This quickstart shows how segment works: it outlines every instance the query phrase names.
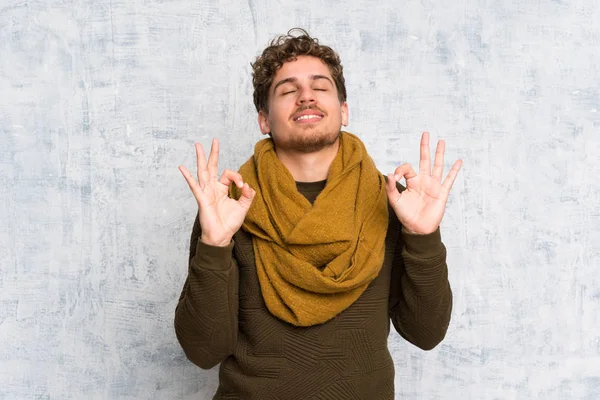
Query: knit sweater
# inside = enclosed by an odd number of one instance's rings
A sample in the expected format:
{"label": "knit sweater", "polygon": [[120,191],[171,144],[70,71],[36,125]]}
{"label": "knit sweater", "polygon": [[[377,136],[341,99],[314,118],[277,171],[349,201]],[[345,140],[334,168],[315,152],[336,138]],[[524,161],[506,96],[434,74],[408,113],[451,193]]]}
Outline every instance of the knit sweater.
{"label": "knit sweater", "polygon": [[[268,400],[341,400],[394,400],[394,364],[387,347],[391,321],[396,331],[409,342],[425,350],[433,349],[444,337],[449,323],[452,304],[452,294],[447,277],[446,252],[438,230],[430,235],[411,235],[404,230],[390,206],[384,263],[378,276],[351,306],[326,323],[307,327],[297,327],[282,321],[270,314],[262,298],[256,270],[251,236],[241,228],[234,236],[231,244],[225,247],[206,246],[200,239],[201,229],[197,216],[191,236],[188,274],[175,313],[175,331],[180,344],[189,360],[203,369],[209,369],[220,363],[219,386],[213,399]],[[298,190],[312,203],[325,186],[324,182],[297,183]]]}

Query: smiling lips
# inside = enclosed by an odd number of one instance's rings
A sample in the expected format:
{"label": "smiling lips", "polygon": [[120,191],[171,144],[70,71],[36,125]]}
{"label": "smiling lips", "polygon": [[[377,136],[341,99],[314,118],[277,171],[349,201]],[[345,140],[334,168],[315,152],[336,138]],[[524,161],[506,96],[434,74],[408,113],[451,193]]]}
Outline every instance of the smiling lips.
{"label": "smiling lips", "polygon": [[305,110],[294,115],[293,120],[295,122],[316,122],[321,120],[324,116],[324,114],[320,112],[315,110],[309,109],[310,110]]}

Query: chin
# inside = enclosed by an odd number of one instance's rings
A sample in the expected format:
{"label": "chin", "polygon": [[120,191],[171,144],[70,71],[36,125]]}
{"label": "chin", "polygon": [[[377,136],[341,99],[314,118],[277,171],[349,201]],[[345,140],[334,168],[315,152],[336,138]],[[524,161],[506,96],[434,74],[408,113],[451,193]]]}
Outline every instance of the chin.
{"label": "chin", "polygon": [[275,146],[283,150],[292,151],[302,153],[313,153],[335,145],[340,135],[339,129],[338,132],[326,134],[322,132],[316,132],[298,137],[298,136],[289,139],[282,143],[274,139]]}

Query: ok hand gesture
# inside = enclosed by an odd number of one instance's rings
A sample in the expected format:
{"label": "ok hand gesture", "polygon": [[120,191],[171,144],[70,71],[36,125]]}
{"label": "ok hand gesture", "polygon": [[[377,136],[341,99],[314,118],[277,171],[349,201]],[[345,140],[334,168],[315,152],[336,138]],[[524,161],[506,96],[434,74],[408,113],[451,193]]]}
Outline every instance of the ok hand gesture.
{"label": "ok hand gesture", "polygon": [[[218,171],[219,143],[217,139],[213,139],[208,163],[206,161],[204,151],[200,143],[196,143],[197,167],[198,180],[196,180],[184,166],[178,166],[197,201],[199,209],[199,221],[202,228],[201,241],[207,244],[215,246],[225,246],[229,244],[235,232],[241,227],[254,198],[255,192],[248,184],[243,182],[242,176],[238,173],[230,170],[225,170],[219,180],[217,176]],[[231,199],[228,195],[228,188],[234,182],[242,191],[242,195],[239,200]]]}
{"label": "ok hand gesture", "polygon": [[[409,232],[417,234],[428,234],[434,232],[438,227],[443,217],[450,190],[462,165],[462,161],[457,159],[442,184],[442,178],[444,159],[445,143],[442,139],[437,145],[433,169],[431,173],[431,165],[429,143],[429,132],[424,132],[421,139],[419,171],[418,175],[410,164],[404,164],[398,167],[393,174],[388,175],[388,181],[386,187],[388,199],[400,222]],[[399,194],[395,184],[403,176],[406,181],[406,190]]]}

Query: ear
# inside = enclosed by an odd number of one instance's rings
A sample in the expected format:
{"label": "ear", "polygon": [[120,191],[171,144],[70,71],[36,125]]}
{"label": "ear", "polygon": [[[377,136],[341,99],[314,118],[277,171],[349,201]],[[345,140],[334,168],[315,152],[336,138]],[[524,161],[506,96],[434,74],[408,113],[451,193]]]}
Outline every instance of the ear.
{"label": "ear", "polygon": [[347,126],[348,125],[349,115],[348,105],[347,102],[344,102],[341,107],[341,122],[343,126]]}
{"label": "ear", "polygon": [[269,126],[268,115],[264,110],[260,110],[258,114],[258,123],[262,134],[264,135],[268,134],[272,131],[271,130]]}

